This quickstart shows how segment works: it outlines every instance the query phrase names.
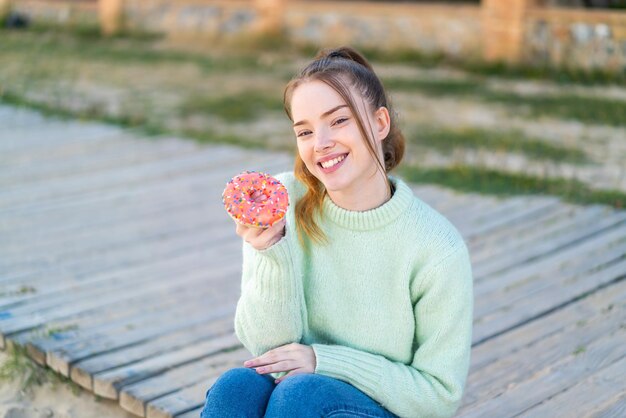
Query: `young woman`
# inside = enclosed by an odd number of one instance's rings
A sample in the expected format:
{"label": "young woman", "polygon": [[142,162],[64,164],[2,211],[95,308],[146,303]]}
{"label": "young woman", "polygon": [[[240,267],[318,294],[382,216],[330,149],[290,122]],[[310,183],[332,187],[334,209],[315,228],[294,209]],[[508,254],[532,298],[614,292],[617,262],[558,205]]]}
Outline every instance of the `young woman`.
{"label": "young woman", "polygon": [[404,152],[404,139],[398,128],[384,88],[368,62],[354,49],[347,47],[323,51],[286,86],[284,97],[287,114],[292,122],[298,150],[294,171],[275,176],[288,188],[291,203],[284,221],[265,230],[237,226],[236,231],[243,239],[243,263],[242,291],[235,314],[235,333],[254,358],[222,375],[208,392],[202,417],[340,417],[355,416],[380,417],[451,417],[460,404],[469,367],[473,308],[473,282],[468,250],[458,230],[444,217],[413,194],[406,182],[387,173],[399,164]]}

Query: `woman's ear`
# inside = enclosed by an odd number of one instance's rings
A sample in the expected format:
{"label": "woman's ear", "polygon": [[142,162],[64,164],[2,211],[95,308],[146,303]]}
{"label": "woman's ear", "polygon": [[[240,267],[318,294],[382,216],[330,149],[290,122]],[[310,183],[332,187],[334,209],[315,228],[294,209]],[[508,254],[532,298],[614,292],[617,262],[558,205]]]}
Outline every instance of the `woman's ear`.
{"label": "woman's ear", "polygon": [[387,108],[382,106],[375,112],[375,118],[377,133],[377,140],[380,141],[384,140],[388,135],[390,131],[390,117],[389,112]]}

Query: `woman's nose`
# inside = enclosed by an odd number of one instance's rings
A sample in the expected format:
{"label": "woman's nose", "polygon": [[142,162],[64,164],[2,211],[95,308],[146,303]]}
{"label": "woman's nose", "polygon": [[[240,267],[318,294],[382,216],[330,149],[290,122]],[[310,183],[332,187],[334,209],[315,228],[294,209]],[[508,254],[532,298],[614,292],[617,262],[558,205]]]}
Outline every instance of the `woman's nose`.
{"label": "woman's nose", "polygon": [[334,142],[329,133],[324,131],[319,131],[316,136],[315,147],[315,151],[321,151],[325,150],[334,146]]}

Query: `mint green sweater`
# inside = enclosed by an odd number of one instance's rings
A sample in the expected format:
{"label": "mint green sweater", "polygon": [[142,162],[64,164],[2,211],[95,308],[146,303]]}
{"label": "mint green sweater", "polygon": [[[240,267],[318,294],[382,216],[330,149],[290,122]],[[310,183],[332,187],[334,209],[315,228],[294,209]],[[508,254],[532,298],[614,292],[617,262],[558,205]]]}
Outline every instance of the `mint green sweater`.
{"label": "mint green sweater", "polygon": [[[317,356],[315,372],[350,383],[399,417],[451,417],[460,405],[469,367],[473,311],[473,281],[468,250],[460,233],[445,217],[414,195],[408,185],[399,178],[388,176],[397,189],[391,199],[380,207],[362,212],[348,211],[335,205],[327,195],[323,206],[324,218],[319,224],[330,241],[326,246],[313,245],[309,256],[305,255],[297,239],[294,214],[295,202],[307,191],[292,173],[282,173],[276,176],[288,189],[290,199],[285,237],[269,248],[258,251],[244,241],[241,293],[235,316],[235,332],[242,344],[256,357],[274,348],[294,342],[311,346]],[[284,376],[287,372],[271,373],[275,378]]]}

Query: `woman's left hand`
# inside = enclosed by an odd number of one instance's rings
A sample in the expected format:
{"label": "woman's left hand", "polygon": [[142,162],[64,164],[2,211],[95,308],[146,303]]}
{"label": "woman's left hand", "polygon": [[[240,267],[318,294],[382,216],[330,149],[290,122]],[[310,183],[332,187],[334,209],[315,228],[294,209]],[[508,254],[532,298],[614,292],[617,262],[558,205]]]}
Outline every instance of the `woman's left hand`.
{"label": "woman's left hand", "polygon": [[307,373],[314,373],[316,366],[316,358],[314,350],[309,346],[296,343],[291,343],[271,350],[260,356],[244,362],[244,367],[254,367],[259,374],[273,373],[287,371],[292,371],[281,378],[275,380],[276,384],[290,376]]}

